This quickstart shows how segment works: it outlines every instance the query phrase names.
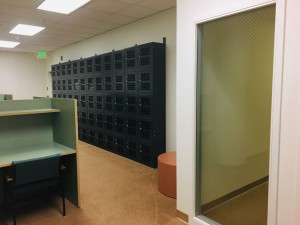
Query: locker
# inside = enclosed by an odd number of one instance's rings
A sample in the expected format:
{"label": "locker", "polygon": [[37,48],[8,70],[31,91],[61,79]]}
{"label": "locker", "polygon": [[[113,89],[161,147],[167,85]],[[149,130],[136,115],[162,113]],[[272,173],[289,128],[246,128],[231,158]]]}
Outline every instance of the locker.
{"label": "locker", "polygon": [[67,75],[72,75],[72,65],[70,61],[67,63],[66,64],[67,69],[66,67],[67,70]]}
{"label": "locker", "polygon": [[101,129],[104,128],[104,118],[103,114],[99,113],[97,113],[96,116],[96,127]]}
{"label": "locker", "polygon": [[98,92],[102,91],[103,89],[103,81],[102,76],[98,75],[94,78],[95,80],[95,91]]}
{"label": "locker", "polygon": [[115,119],[114,126],[115,127],[114,130],[118,133],[122,133],[120,134],[124,133],[125,129],[125,119],[123,117],[119,116],[115,116],[115,117],[114,121]]}
{"label": "locker", "polygon": [[93,68],[94,64],[93,61],[93,57],[89,57],[91,58],[86,59],[86,73],[92,73],[93,72]]}
{"label": "locker", "polygon": [[79,138],[81,141],[85,141],[85,143],[88,139],[88,131],[86,127],[79,127]]}
{"label": "locker", "polygon": [[76,61],[72,62],[72,73],[73,75],[77,75],[78,73],[78,63],[79,62]]}
{"label": "locker", "polygon": [[95,102],[96,104],[95,100],[95,96],[93,95],[87,95],[87,106],[89,111],[92,111],[96,109],[96,105]]}
{"label": "locker", "polygon": [[84,74],[86,70],[86,64],[84,59],[81,59],[79,62],[79,74]]}
{"label": "locker", "polygon": [[67,70],[66,63],[62,63],[64,64],[61,64],[61,75],[63,76],[67,75]]}
{"label": "locker", "polygon": [[80,90],[81,92],[85,92],[86,90],[86,83],[85,78],[82,78],[79,80],[80,84]]}
{"label": "locker", "polygon": [[80,103],[78,103],[79,109],[86,109],[87,107],[87,99],[86,95],[80,95],[79,98],[78,102]]}
{"label": "locker", "polygon": [[79,110],[78,113],[78,120],[80,125],[87,125],[87,112],[85,111]]}
{"label": "locker", "polygon": [[96,100],[95,98],[96,108],[97,112],[102,112],[104,111],[103,100],[103,96],[101,95],[97,95],[95,96]]}
{"label": "locker", "polygon": [[102,72],[102,56],[100,55],[96,56],[94,58],[94,72],[97,73],[98,73]]}
{"label": "locker", "polygon": [[126,81],[125,82],[125,92],[130,93],[138,93],[137,90],[138,90],[137,86],[138,76],[137,72],[133,71],[131,72],[127,72],[125,76]]}
{"label": "locker", "polygon": [[113,91],[113,77],[109,75],[110,76],[104,76],[104,90],[107,94],[108,93]]}
{"label": "locker", "polygon": [[87,115],[87,123],[89,126],[94,127],[96,122],[95,118],[95,114],[92,112],[88,112]]}
{"label": "locker", "polygon": [[124,71],[124,51],[122,50],[118,51],[113,51],[113,69],[114,73],[118,73],[119,72],[123,73]]}
{"label": "locker", "polygon": [[133,46],[135,47],[128,48],[124,50],[125,54],[125,71],[134,70],[138,69],[138,57],[137,46]]}
{"label": "locker", "polygon": [[89,144],[95,145],[96,143],[96,132],[93,130],[89,130],[88,133],[88,140],[87,140]]}
{"label": "locker", "polygon": [[140,94],[151,93],[152,91],[153,82],[152,79],[152,71],[143,71],[139,73],[139,77],[138,86],[139,92]]}
{"label": "locker", "polygon": [[122,74],[118,74],[120,75],[114,75],[113,90],[116,92],[122,92],[120,93],[124,92],[124,75]]}
{"label": "locker", "polygon": [[62,91],[66,91],[67,89],[67,80],[66,79],[62,79],[61,82],[61,89]]}
{"label": "locker", "polygon": [[151,96],[142,96],[140,97],[139,98],[139,110],[138,110],[140,115],[143,116],[147,116],[151,115],[151,110],[153,106],[152,105],[152,100]]}
{"label": "locker", "polygon": [[113,115],[105,115],[104,118],[105,118],[104,121],[104,128],[107,130],[112,131],[113,129],[114,123],[113,125],[114,119]]}
{"label": "locker", "polygon": [[69,91],[73,91],[73,83],[72,79],[67,79],[67,90]]}
{"label": "locker", "polygon": [[105,96],[104,101],[105,113],[109,113],[113,112],[113,96]]}
{"label": "locker", "polygon": [[115,106],[114,109],[116,113],[123,113],[124,111],[124,101],[125,101],[123,96],[115,96],[114,98],[114,102]]}
{"label": "locker", "polygon": [[127,95],[126,100],[125,112],[130,115],[134,115],[137,114],[137,108],[138,106],[137,97],[133,96],[128,96]]}
{"label": "locker", "polygon": [[73,91],[78,91],[79,93],[81,89],[80,86],[80,80],[78,78],[74,78],[76,79],[73,79]]}
{"label": "locker", "polygon": [[112,72],[113,68],[113,59],[112,52],[104,54],[103,53],[102,59],[103,57],[103,71],[106,73],[108,73]]}
{"label": "locker", "polygon": [[105,135],[103,131],[101,130],[97,130],[95,135],[96,139],[96,141],[95,145],[102,148],[105,147]]}

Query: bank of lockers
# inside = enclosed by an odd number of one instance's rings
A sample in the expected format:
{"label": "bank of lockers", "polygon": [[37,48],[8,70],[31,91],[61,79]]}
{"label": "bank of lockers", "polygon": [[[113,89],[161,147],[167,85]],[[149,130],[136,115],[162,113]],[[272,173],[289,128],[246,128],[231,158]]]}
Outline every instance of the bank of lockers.
{"label": "bank of lockers", "polygon": [[79,138],[83,141],[139,162],[152,167],[157,167],[157,156],[165,151],[165,120],[165,44],[159,43],[145,43],[147,44],[137,45],[122,50],[114,51],[95,56],[57,64],[51,66],[52,84],[53,97],[58,98],[70,98],[77,99],[78,109],[78,120]]}

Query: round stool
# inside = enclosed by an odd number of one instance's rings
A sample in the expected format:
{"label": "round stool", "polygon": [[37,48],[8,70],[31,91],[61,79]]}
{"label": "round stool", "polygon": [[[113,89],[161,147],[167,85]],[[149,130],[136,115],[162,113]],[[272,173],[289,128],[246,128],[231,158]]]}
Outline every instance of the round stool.
{"label": "round stool", "polygon": [[176,151],[170,151],[172,152],[167,152],[162,154],[158,156],[158,190],[163,194],[169,197],[176,198]]}

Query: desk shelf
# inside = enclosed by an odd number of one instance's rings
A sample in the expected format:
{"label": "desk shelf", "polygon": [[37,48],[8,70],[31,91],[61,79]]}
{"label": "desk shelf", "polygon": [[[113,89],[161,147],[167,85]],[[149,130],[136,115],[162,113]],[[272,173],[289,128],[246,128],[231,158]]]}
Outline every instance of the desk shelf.
{"label": "desk shelf", "polygon": [[42,109],[26,110],[9,111],[4,111],[0,112],[0,117],[6,116],[10,116],[27,115],[41,114],[52,113],[57,113],[61,111],[58,109],[54,109],[48,108],[50,109]]}
{"label": "desk shelf", "polygon": [[0,153],[0,168],[2,167],[6,167],[12,165],[12,156],[14,160],[14,161],[23,160],[48,156],[54,154],[59,154],[63,156],[65,155],[74,154],[76,153],[76,150],[67,147],[59,144],[55,142],[50,142],[52,143],[45,143],[34,145],[20,147],[3,149]]}

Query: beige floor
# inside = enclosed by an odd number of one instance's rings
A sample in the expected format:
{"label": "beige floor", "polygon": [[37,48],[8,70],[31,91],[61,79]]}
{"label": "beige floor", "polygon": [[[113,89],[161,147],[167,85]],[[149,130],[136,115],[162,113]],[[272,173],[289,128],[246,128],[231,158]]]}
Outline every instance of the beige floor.
{"label": "beige floor", "polygon": [[[79,142],[80,166],[81,194],[81,208],[78,208],[67,201],[67,217],[62,217],[60,210],[61,205],[59,199],[46,205],[27,209],[20,211],[17,218],[17,225],[48,225],[52,224],[59,225],[140,225],[181,225],[185,224],[175,218],[176,210],[176,200],[165,196],[158,192],[157,187],[157,170],[147,167],[143,165],[84,143]],[[11,218],[6,211],[0,211],[0,225],[8,225],[12,224]]]}
{"label": "beige floor", "polygon": [[205,216],[224,225],[267,225],[267,215],[268,193],[268,185],[269,184],[265,183],[227,202],[208,211],[204,213]]}

